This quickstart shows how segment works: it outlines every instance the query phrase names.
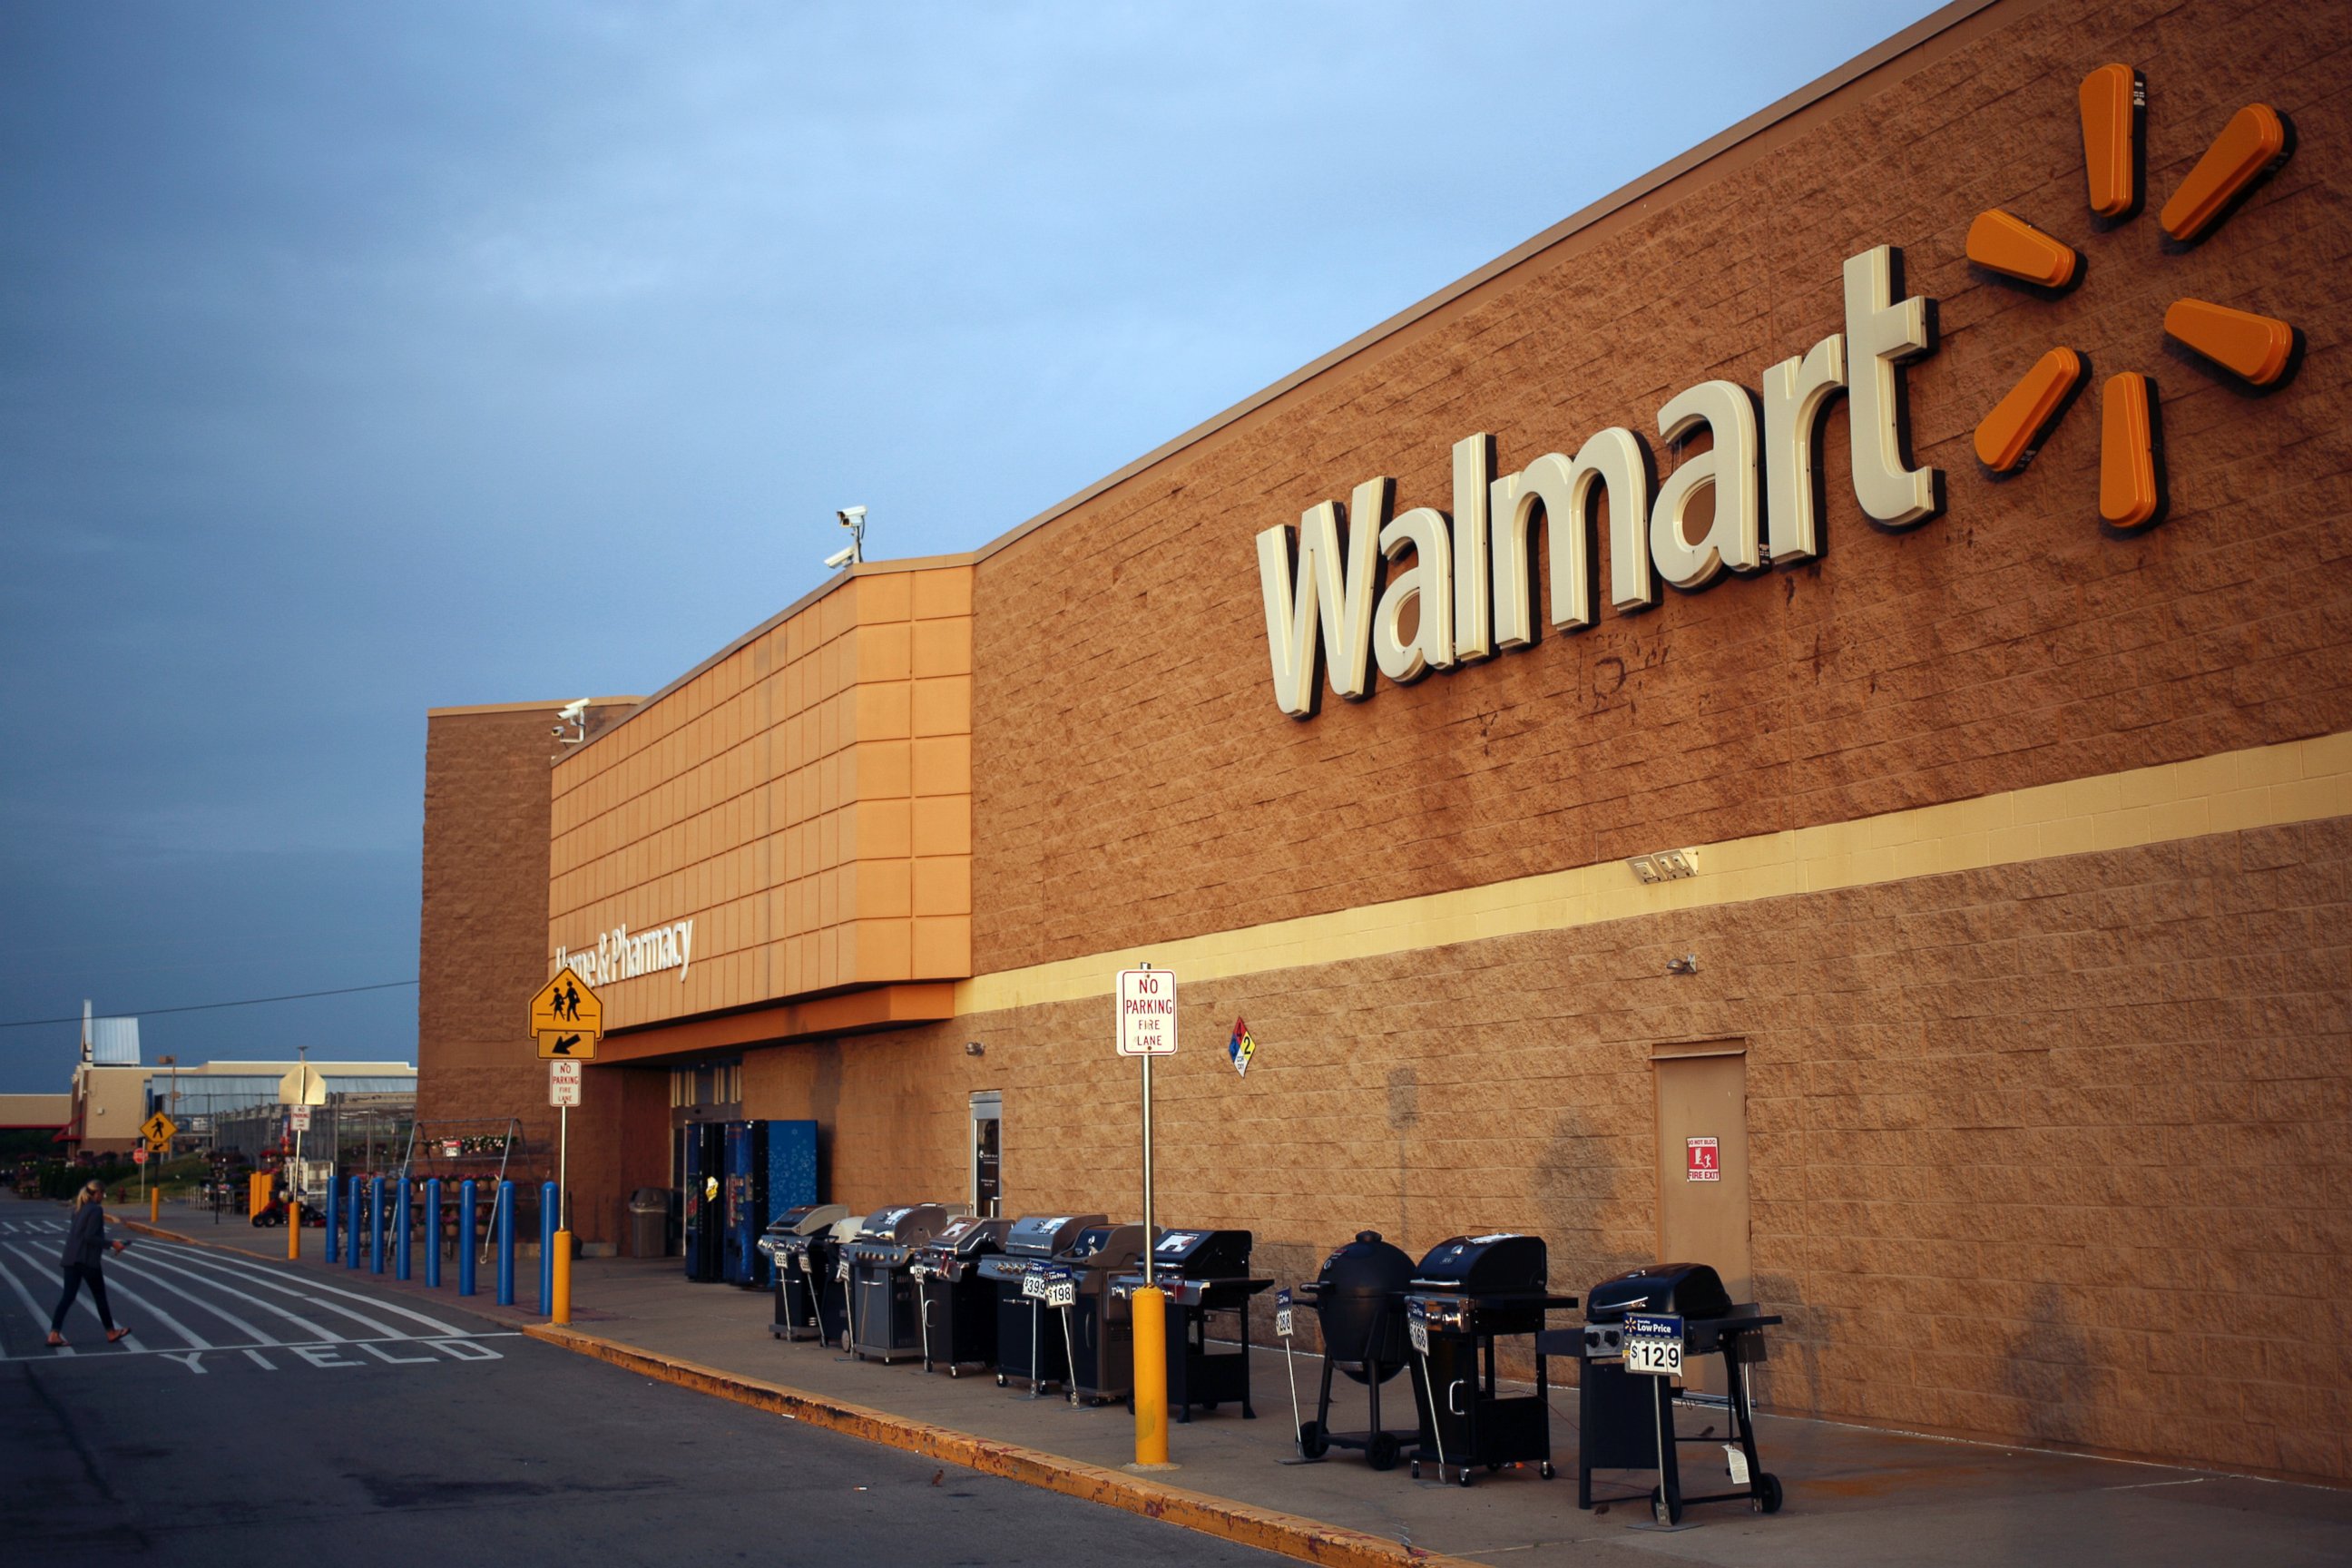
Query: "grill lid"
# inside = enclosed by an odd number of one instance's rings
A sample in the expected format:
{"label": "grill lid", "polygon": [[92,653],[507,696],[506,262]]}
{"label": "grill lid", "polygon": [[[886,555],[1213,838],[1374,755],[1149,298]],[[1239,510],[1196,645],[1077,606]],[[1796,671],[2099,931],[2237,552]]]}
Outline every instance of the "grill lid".
{"label": "grill lid", "polygon": [[1101,1270],[1124,1268],[1139,1260],[1144,1237],[1140,1224],[1098,1224],[1086,1227],[1070,1246],[1054,1256],[1054,1262],[1066,1268]]}
{"label": "grill lid", "polygon": [[839,1205],[806,1205],[790,1208],[766,1226],[764,1236],[773,1238],[807,1236],[848,1216],[846,1208]]}
{"label": "grill lid", "polygon": [[856,1237],[860,1242],[910,1247],[929,1240],[946,1226],[949,1217],[945,1206],[936,1204],[921,1204],[882,1208],[866,1218]]}
{"label": "grill lid", "polygon": [[945,1227],[921,1246],[927,1254],[969,1259],[1001,1251],[1011,1222],[1003,1219],[962,1215],[950,1219]]}
{"label": "grill lid", "polygon": [[1242,1277],[1247,1275],[1254,1235],[1248,1230],[1164,1230],[1151,1250],[1153,1268],[1193,1279]]}
{"label": "grill lid", "polygon": [[1716,1319],[1728,1316],[1733,1305],[1717,1270],[1708,1265],[1686,1263],[1660,1263],[1616,1276],[1593,1287],[1586,1300],[1586,1319],[1592,1322],[1621,1322],[1629,1311],[1676,1314],[1688,1319]]}
{"label": "grill lid", "polygon": [[1108,1216],[1101,1214],[1024,1216],[1009,1228],[1003,1248],[1009,1255],[1043,1258],[1058,1254],[1074,1244],[1085,1229],[1108,1224]]}
{"label": "grill lid", "polygon": [[1544,1293],[1548,1261],[1547,1246],[1541,1237],[1508,1233],[1494,1233],[1474,1237],[1458,1237],[1441,1243],[1422,1260],[1408,1288],[1478,1295]]}

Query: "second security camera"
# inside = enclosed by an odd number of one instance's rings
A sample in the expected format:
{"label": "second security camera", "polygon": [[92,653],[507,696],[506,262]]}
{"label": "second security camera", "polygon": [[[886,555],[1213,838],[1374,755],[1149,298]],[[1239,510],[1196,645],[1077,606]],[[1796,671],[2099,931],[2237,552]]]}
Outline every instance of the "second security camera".
{"label": "second security camera", "polygon": [[824,559],[824,565],[829,569],[836,569],[851,563],[856,557],[856,547],[854,543],[841,549]]}
{"label": "second security camera", "polygon": [[836,515],[841,526],[856,529],[863,521],[867,514],[867,508],[861,505],[846,509],[838,510]]}

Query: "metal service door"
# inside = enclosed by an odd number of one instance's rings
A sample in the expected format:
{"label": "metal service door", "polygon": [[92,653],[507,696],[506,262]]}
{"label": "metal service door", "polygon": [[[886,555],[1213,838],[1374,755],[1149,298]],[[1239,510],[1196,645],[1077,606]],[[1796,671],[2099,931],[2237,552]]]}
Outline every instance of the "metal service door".
{"label": "metal service door", "polygon": [[971,1212],[982,1217],[999,1217],[1003,1211],[1002,1152],[1002,1091],[976,1091],[971,1097]]}
{"label": "metal service door", "polygon": [[[1654,1057],[1658,1124],[1659,1260],[1705,1263],[1717,1268],[1734,1301],[1753,1300],[1744,1043],[1730,1041],[1660,1047]],[[1701,1357],[1685,1384],[1697,1392],[1717,1394],[1727,1392],[1718,1360]]]}

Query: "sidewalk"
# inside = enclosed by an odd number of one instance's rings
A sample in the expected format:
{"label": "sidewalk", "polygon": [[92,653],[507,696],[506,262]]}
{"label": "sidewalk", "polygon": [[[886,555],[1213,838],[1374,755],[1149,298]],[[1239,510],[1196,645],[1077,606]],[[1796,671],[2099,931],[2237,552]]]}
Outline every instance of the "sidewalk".
{"label": "sidewalk", "polygon": [[[1370,1470],[1357,1455],[1297,1465],[1282,1352],[1259,1351],[1253,1366],[1255,1422],[1228,1408],[1171,1428],[1171,1451],[1181,1468],[1144,1479],[1119,1468],[1132,1458],[1133,1422],[1122,1405],[1078,1409],[1059,1397],[1034,1400],[981,1373],[958,1378],[854,1360],[829,1347],[772,1340],[769,1293],[685,1282],[676,1260],[581,1259],[573,1267],[574,1323],[555,1330],[537,1311],[496,1308],[488,1269],[466,1310],[533,1328],[537,1337],[778,1413],[1151,1514],[1317,1563],[1462,1560],[1502,1565],[1704,1563],[1748,1568],[1821,1564],[2086,1564],[2339,1563],[2352,1559],[2352,1493],[2195,1470],[1920,1437],[1792,1417],[1759,1416],[1759,1454],[1787,1489],[1783,1512],[1764,1518],[1734,1504],[1695,1507],[1676,1531],[1657,1531],[1635,1500],[1589,1514],[1575,1508],[1575,1391],[1553,1393],[1555,1481],[1539,1480],[1532,1468],[1479,1476],[1469,1489]],[[163,1231],[283,1260],[286,1233],[165,1210]],[[1717,1490],[1724,1478],[1702,1469],[1711,1447],[1685,1446],[1685,1489]],[[410,1286],[357,1270],[383,1289],[413,1289],[457,1306],[454,1266],[438,1292],[425,1290],[421,1260]],[[1335,1391],[1335,1426],[1361,1426],[1362,1390]],[[1297,1358],[1298,1397],[1310,1407],[1321,1363]],[[305,1266],[322,1268],[322,1232],[304,1232]],[[536,1265],[517,1271],[519,1299],[536,1301]],[[1718,1415],[1688,1408],[1682,1430],[1696,1435]],[[1401,1380],[1383,1391],[1409,1414],[1412,1395]],[[1596,1476],[1596,1496],[1635,1490]]]}

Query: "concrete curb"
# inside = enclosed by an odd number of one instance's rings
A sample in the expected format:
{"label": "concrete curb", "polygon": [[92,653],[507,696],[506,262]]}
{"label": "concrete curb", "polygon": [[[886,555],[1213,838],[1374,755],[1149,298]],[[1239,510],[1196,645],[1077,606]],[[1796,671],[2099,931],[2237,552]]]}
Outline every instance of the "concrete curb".
{"label": "concrete curb", "polygon": [[[1430,1552],[1372,1534],[1174,1487],[1159,1481],[1011,1443],[990,1439],[612,1342],[550,1323],[519,1324],[525,1336],[653,1378],[825,1429],[1176,1525],[1234,1543],[1332,1568],[1482,1568],[1467,1560]],[[283,1263],[287,1259],[128,1219],[115,1223],[139,1235],[229,1252],[250,1259]]]}
{"label": "concrete curb", "polygon": [[1361,1531],[1167,1485],[1158,1481],[1010,1443],[989,1439],[597,1338],[554,1325],[525,1325],[525,1335],[663,1381],[860,1438],[1174,1524],[1223,1540],[1306,1562],[1350,1568],[1389,1568],[1407,1563],[1431,1568],[1479,1568],[1467,1560],[1433,1553]]}

